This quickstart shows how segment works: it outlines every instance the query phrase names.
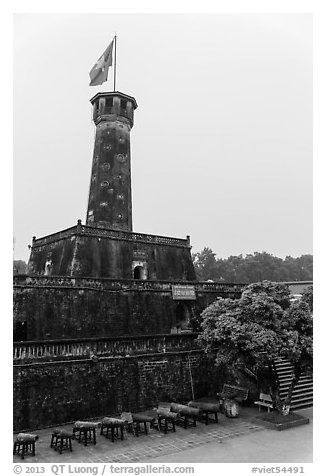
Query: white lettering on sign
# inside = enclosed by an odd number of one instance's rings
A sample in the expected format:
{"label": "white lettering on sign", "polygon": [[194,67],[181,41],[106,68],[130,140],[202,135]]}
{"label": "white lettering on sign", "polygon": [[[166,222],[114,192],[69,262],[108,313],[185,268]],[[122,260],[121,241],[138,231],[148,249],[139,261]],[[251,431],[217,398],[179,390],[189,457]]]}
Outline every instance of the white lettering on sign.
{"label": "white lettering on sign", "polygon": [[189,299],[190,300],[194,300],[196,299],[196,295],[194,286],[182,285],[173,285],[172,288],[172,296],[174,300],[185,300]]}

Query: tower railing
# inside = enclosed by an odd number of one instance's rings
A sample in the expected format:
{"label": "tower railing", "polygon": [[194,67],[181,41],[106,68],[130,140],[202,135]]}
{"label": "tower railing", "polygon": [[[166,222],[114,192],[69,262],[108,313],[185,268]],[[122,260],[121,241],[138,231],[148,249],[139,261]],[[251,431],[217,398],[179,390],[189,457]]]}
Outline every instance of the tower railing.
{"label": "tower railing", "polygon": [[81,235],[107,238],[137,242],[149,243],[190,248],[189,238],[184,239],[158,235],[130,232],[130,231],[107,229],[106,228],[89,226],[79,224],[77,225],[53,234],[42,237],[37,239],[33,239],[33,249],[54,242],[68,238],[75,235]]}

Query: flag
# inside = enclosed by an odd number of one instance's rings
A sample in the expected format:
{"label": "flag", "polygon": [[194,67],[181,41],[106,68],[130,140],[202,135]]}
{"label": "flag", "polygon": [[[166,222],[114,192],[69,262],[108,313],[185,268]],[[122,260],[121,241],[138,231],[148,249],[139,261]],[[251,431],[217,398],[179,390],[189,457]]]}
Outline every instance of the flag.
{"label": "flag", "polygon": [[113,47],[114,39],[112,41],[105,51],[100,57],[89,73],[90,79],[91,80],[89,85],[92,86],[100,85],[106,81],[107,81],[108,71],[109,67],[112,66]]}

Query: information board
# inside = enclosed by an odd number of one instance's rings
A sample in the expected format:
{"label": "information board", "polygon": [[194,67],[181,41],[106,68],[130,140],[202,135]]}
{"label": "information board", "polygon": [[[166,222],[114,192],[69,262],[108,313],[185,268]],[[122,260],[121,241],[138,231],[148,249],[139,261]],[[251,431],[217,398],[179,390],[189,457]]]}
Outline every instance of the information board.
{"label": "information board", "polygon": [[195,286],[186,285],[172,285],[172,294],[173,300],[195,300],[196,298]]}

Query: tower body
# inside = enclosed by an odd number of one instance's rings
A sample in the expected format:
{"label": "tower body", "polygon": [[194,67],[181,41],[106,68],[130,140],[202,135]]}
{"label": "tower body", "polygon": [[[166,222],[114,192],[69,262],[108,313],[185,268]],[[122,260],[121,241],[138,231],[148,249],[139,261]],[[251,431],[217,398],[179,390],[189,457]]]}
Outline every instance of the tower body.
{"label": "tower body", "polygon": [[120,92],[103,92],[95,95],[91,100],[93,107],[93,120],[96,126],[96,131],[87,214],[86,225],[117,230],[132,231],[132,210],[131,177],[130,132],[133,125],[134,111],[137,107],[136,99]]}

